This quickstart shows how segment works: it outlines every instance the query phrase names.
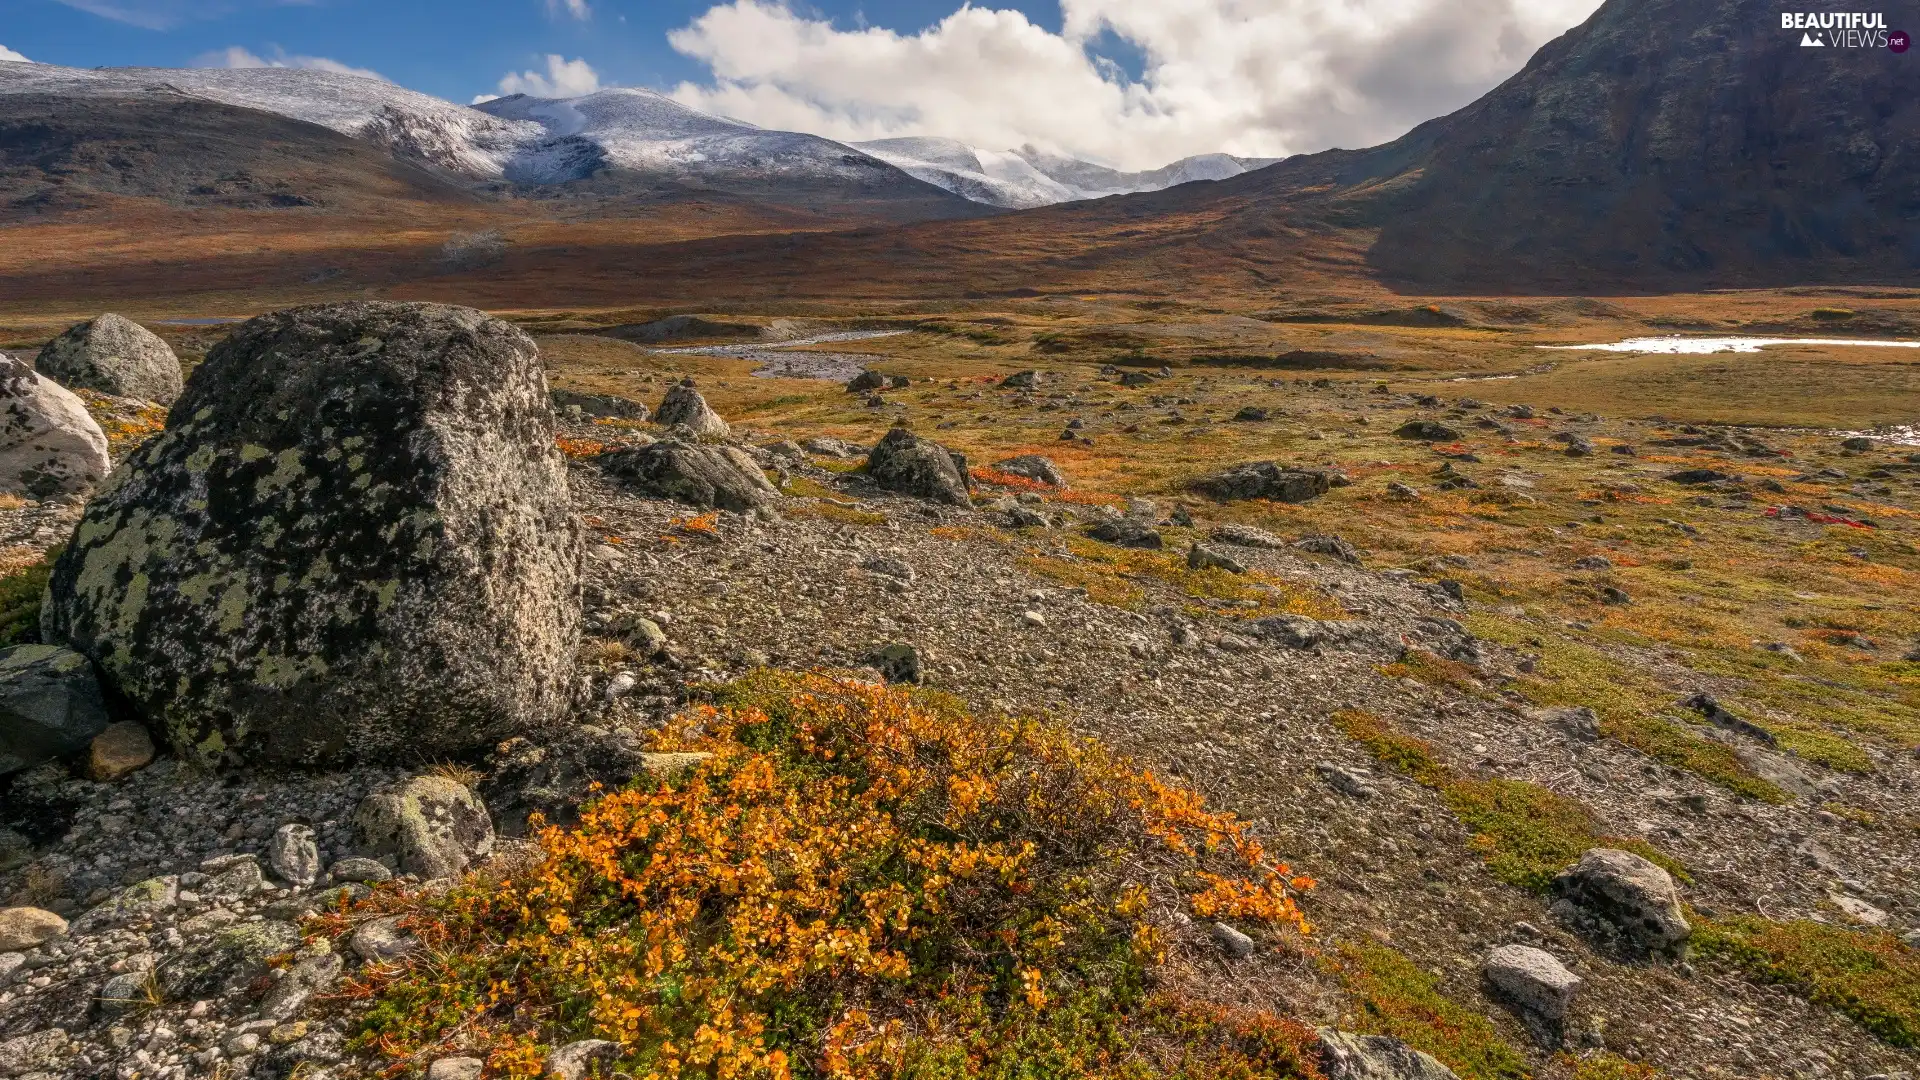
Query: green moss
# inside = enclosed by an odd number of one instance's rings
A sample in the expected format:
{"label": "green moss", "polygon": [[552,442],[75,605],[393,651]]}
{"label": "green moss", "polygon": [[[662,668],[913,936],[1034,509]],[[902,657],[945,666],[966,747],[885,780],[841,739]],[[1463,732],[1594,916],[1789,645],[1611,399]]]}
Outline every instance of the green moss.
{"label": "green moss", "polygon": [[1334,714],[1334,722],[1350,737],[1364,745],[1382,763],[1439,792],[1455,816],[1474,833],[1473,843],[1497,879],[1537,892],[1545,892],[1556,875],[1591,847],[1612,847],[1632,851],[1685,880],[1688,875],[1679,863],[1642,840],[1605,835],[1591,812],[1582,803],[1532,783],[1501,778],[1477,779],[1459,777],[1438,757],[1430,743],[1397,731],[1381,718],[1355,709]]}
{"label": "green moss", "polygon": [[1920,1047],[1920,954],[1886,931],[1864,932],[1812,921],[1774,922],[1754,917],[1708,920],[1696,918],[1690,944],[1697,954],[1725,959],[1760,981],[1785,985],[1808,999],[1851,1017],[1883,1041],[1898,1047]]}
{"label": "green moss", "polygon": [[1325,962],[1355,997],[1354,1009],[1342,1024],[1363,1033],[1389,1035],[1437,1058],[1464,1080],[1521,1080],[1529,1076],[1524,1057],[1502,1038],[1486,1016],[1463,1007],[1440,993],[1436,977],[1393,949],[1369,944],[1346,946]]}
{"label": "green moss", "polygon": [[39,561],[0,579],[0,647],[40,642],[40,618],[44,596],[53,565],[64,548],[53,548]]}

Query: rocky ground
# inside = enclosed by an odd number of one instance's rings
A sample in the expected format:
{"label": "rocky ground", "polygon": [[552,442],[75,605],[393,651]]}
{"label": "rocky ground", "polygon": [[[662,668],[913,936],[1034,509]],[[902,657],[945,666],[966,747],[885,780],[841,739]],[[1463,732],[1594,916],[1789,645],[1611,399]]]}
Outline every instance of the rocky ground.
{"label": "rocky ground", "polygon": [[[981,710],[1052,716],[1178,777],[1258,826],[1275,850],[1322,883],[1308,897],[1318,950],[1384,944],[1405,953],[1451,998],[1487,1015],[1541,1075],[1565,1075],[1572,1055],[1604,1049],[1683,1077],[1894,1077],[1920,1070],[1920,1054],[1888,1045],[1845,1016],[1714,960],[1626,959],[1574,931],[1544,896],[1497,879],[1441,792],[1382,766],[1334,717],[1361,709],[1429,742],[1459,775],[1527,781],[1586,805],[1606,835],[1642,839],[1688,869],[1681,895],[1696,913],[1880,925],[1913,939],[1920,926],[1920,831],[1873,823],[1920,821],[1914,753],[1872,743],[1873,769],[1833,770],[1758,745],[1738,747],[1799,795],[1781,803],[1739,797],[1699,774],[1664,764],[1564,710],[1545,710],[1509,688],[1540,659],[1536,650],[1477,637],[1469,628],[1482,613],[1526,623],[1526,609],[1472,595],[1434,566],[1399,567],[1328,542],[1311,551],[1231,525],[1231,512],[1203,499],[1081,500],[1043,483],[1008,482],[947,501],[888,492],[851,468],[858,448],[737,430],[730,437],[783,491],[734,512],[642,496],[590,457],[571,464],[572,498],[585,523],[586,681],[575,729],[441,770],[442,781],[474,784],[503,835],[522,834],[527,809],[561,813],[586,776],[627,760],[640,738],[706,685],[759,667],[877,669],[960,695]],[[60,762],[14,777],[6,790],[0,903],[49,911],[65,925],[25,926],[0,957],[0,1076],[38,1079],[353,1076],[341,1009],[324,995],[343,970],[384,952],[377,926],[340,956],[301,935],[299,919],[365,882],[408,870],[408,852],[380,847],[354,818],[370,793],[426,769],[207,773],[165,756],[114,781],[96,782]],[[1260,992],[1311,1023],[1348,1024],[1364,1004],[1352,984],[1294,952],[1209,959],[1223,1000]],[[1565,1020],[1550,1032],[1487,981],[1488,954],[1515,943],[1545,949],[1581,980]],[[1104,522],[1110,536],[1183,554],[1194,542],[1250,573],[1223,596],[1154,566],[1102,563],[1086,533]],[[38,549],[58,540],[68,509],[30,506],[0,511],[0,534]],[[1401,662],[1417,653],[1457,664],[1454,680],[1413,678]],[[576,440],[646,443],[648,437],[581,422],[567,433]],[[1385,473],[1358,477],[1344,496],[1395,497]],[[311,853],[287,838],[311,828]],[[1742,737],[1699,726],[1731,746]]]}

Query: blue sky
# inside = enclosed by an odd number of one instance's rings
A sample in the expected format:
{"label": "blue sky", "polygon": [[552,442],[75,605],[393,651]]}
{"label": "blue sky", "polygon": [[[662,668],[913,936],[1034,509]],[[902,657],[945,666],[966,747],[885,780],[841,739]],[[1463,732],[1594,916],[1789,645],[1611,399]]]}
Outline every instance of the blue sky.
{"label": "blue sky", "polygon": [[[604,83],[664,89],[705,76],[705,67],[670,48],[666,35],[713,6],[712,0],[589,0],[587,19],[573,17],[565,3],[540,0],[314,0],[281,3],[253,0],[0,0],[0,44],[39,62],[75,66],[188,66],[205,55],[237,46],[259,56],[317,56],[377,72],[402,85],[456,101],[492,91],[504,72],[539,68],[550,53],[588,61]],[[794,8],[847,29],[874,24],[911,34],[939,21],[959,6],[959,0],[898,0],[864,3],[828,0]],[[1061,14],[1056,0],[995,0],[993,7],[1021,9],[1037,24],[1058,32]]]}

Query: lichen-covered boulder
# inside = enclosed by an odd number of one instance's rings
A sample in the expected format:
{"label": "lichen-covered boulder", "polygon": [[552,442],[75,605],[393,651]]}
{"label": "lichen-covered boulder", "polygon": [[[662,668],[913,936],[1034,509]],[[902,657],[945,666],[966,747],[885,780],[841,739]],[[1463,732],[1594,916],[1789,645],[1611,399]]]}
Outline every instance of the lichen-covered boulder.
{"label": "lichen-covered boulder", "polygon": [[1326,470],[1286,468],[1274,462],[1246,462],[1197,480],[1192,485],[1194,490],[1218,501],[1261,499],[1294,504],[1307,502],[1324,494],[1334,486],[1334,477]]}
{"label": "lichen-covered boulder", "polygon": [[1559,898],[1553,908],[1556,914],[1589,936],[1607,939],[1629,954],[1662,954],[1679,950],[1692,932],[1670,872],[1632,852],[1609,848],[1593,848],[1583,853],[1579,861],[1555,877],[1552,890]]}
{"label": "lichen-covered boulder", "polygon": [[110,464],[108,445],[102,430],[77,396],[16,358],[0,355],[0,492],[40,499],[88,493],[108,475]]}
{"label": "lichen-covered boulder", "polygon": [[654,421],[661,426],[688,428],[696,437],[725,438],[730,432],[729,426],[708,404],[696,388],[692,378],[686,378],[668,390],[654,416]]}
{"label": "lichen-covered boulder", "polygon": [[970,481],[964,457],[936,443],[916,436],[906,427],[896,426],[872,448],[868,457],[868,475],[883,488],[934,501],[964,507],[971,507]]}
{"label": "lichen-covered boulder", "polygon": [[423,304],[353,303],[291,310],[255,318],[211,351],[171,412],[167,432],[136,450],[90,504],[50,581],[41,632],[85,654],[177,750],[194,759],[292,763],[429,757],[460,753],[557,719],[566,709],[579,630],[579,536],[537,349],[521,331],[474,310]]}
{"label": "lichen-covered boulder", "polygon": [[779,498],[781,492],[770,483],[757,463],[747,453],[731,446],[702,444],[669,438],[641,447],[617,450],[601,455],[597,460],[607,474],[640,493],[700,507],[744,512]]}
{"label": "lichen-covered boulder", "polygon": [[40,373],[69,388],[85,388],[115,395],[169,404],[181,394],[183,383],[180,362],[165,341],[135,322],[109,312],[70,328],[41,348],[34,366]]}
{"label": "lichen-covered boulder", "polygon": [[55,646],[31,644],[0,650],[0,776],[85,750],[112,722],[92,666],[83,655]]}

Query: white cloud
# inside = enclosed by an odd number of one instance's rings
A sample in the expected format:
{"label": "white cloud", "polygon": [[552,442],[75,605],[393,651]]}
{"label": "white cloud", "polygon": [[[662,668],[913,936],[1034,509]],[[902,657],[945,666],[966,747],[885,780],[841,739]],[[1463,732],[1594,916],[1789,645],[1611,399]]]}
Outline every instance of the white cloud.
{"label": "white cloud", "polygon": [[[1129,168],[1154,167],[1190,154],[1223,151],[1252,157],[1378,144],[1422,121],[1461,107],[1518,70],[1539,46],[1591,14],[1601,0],[1185,0],[1061,0],[1063,31],[1052,34],[1017,11],[965,6],[928,29],[909,35],[878,27],[841,29],[769,0],[730,0],[668,35],[673,48],[709,66],[712,82],[680,84],[673,96],[690,106],[768,126],[851,140],[902,135],[944,135],[989,148],[1036,146]],[[1089,51],[1109,34],[1137,48],[1144,67],[1137,81]]]}
{"label": "white cloud", "polygon": [[584,59],[567,60],[559,54],[550,54],[545,57],[547,70],[545,75],[535,71],[509,72],[497,83],[498,95],[478,95],[472,100],[475,104],[501,96],[522,93],[535,97],[554,98],[573,97],[593,93],[602,87],[597,73]]}
{"label": "white cloud", "polygon": [[26,56],[0,44],[0,62],[33,63]]}
{"label": "white cloud", "polygon": [[391,81],[371,69],[353,67],[330,58],[287,54],[276,46],[273,58],[264,58],[240,46],[232,46],[204,54],[195,59],[191,66],[223,68],[292,68],[317,70],[384,81]]}
{"label": "white cloud", "polygon": [[166,30],[185,22],[220,17],[239,9],[251,7],[304,6],[321,0],[59,0],[62,4],[105,18],[152,30]]}
{"label": "white cloud", "polygon": [[555,16],[565,15],[581,21],[590,20],[592,12],[587,0],[546,0],[546,6],[549,14]]}

